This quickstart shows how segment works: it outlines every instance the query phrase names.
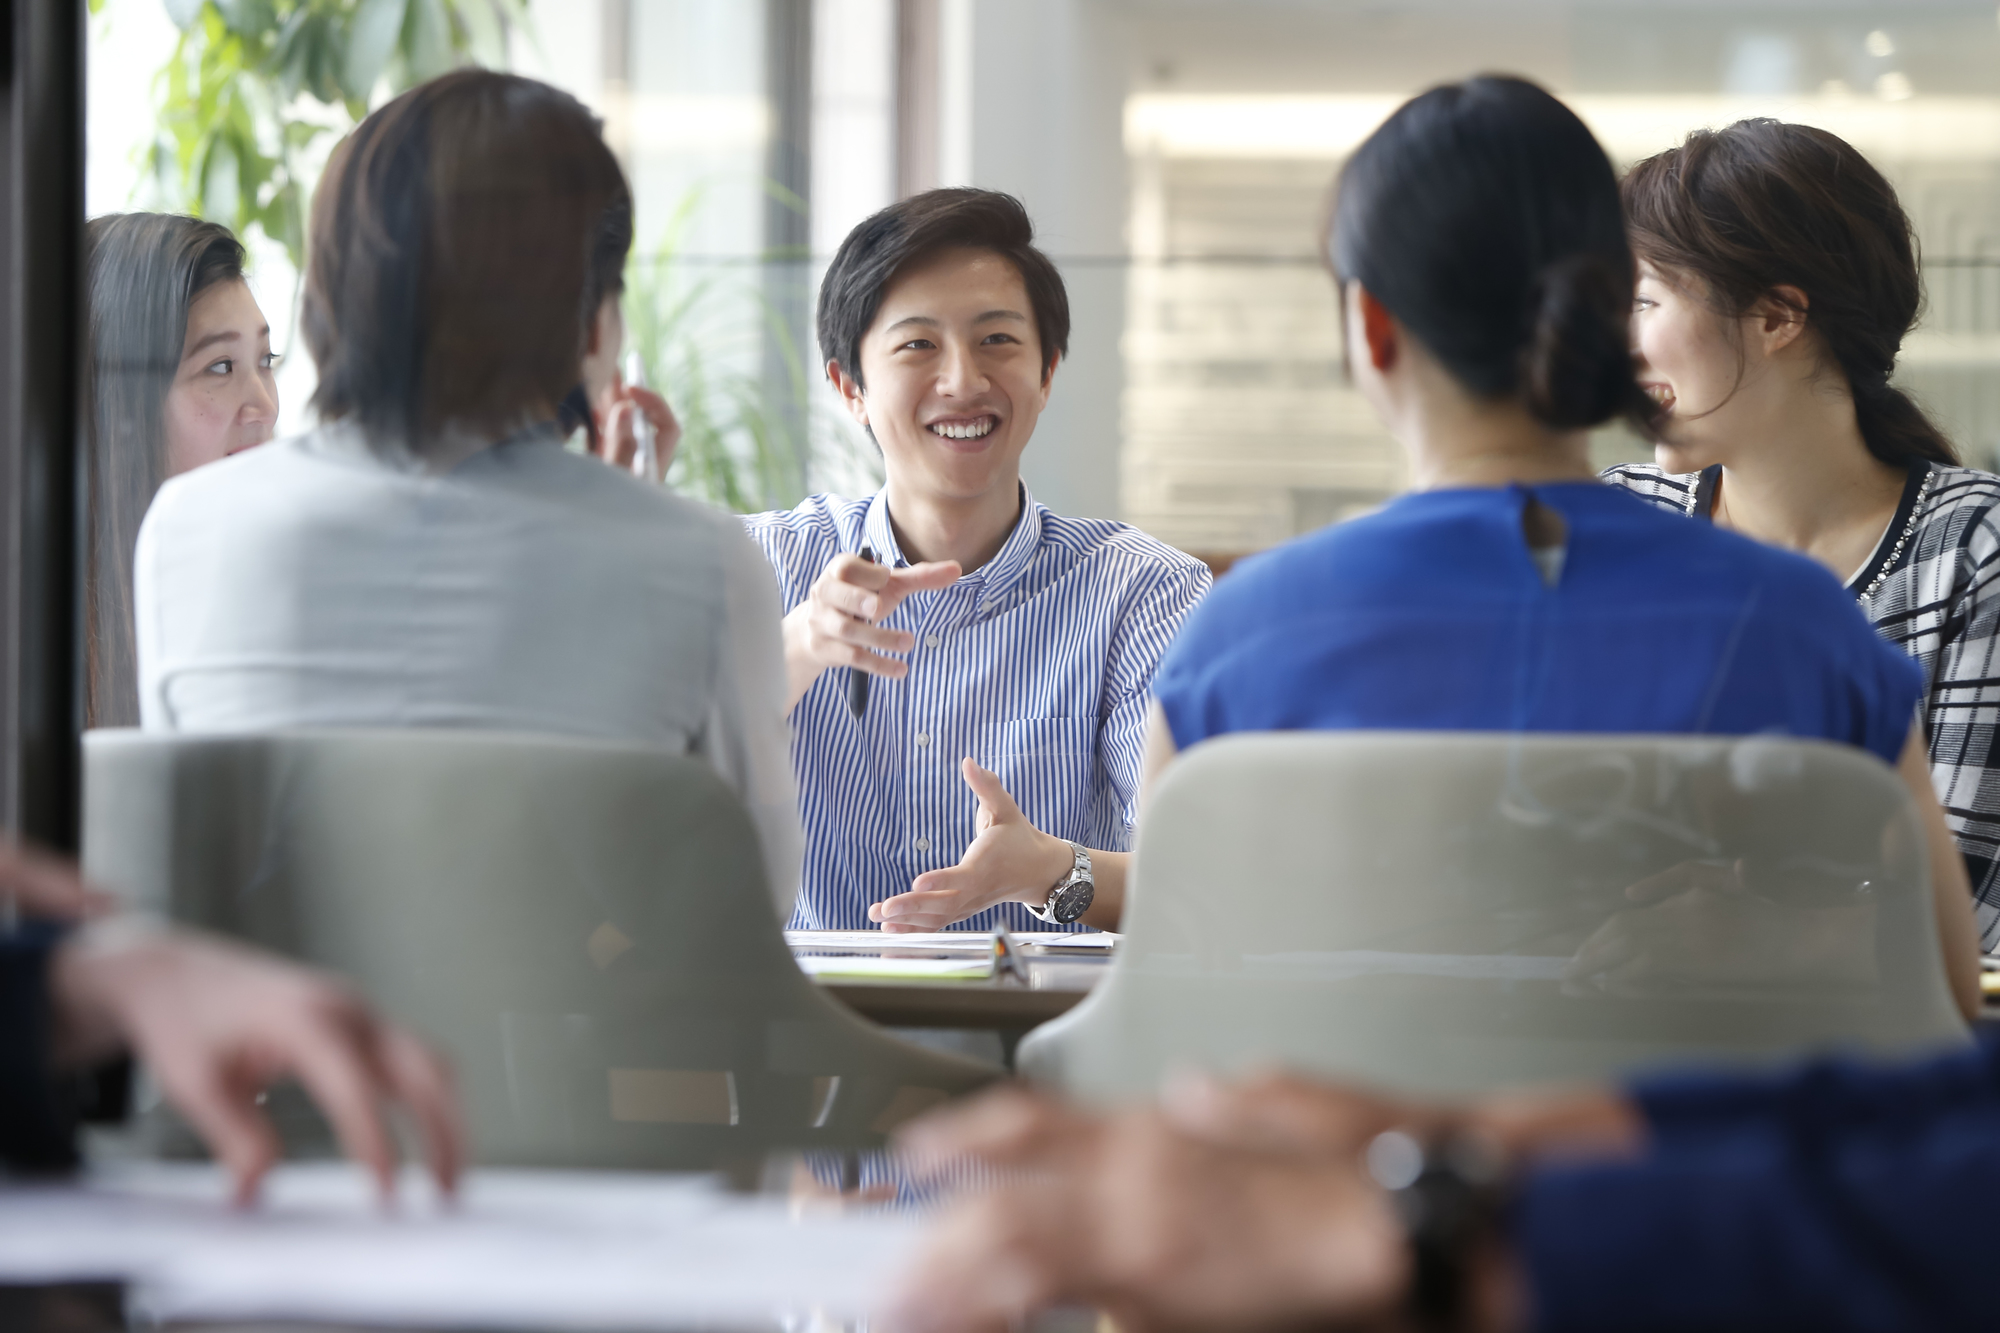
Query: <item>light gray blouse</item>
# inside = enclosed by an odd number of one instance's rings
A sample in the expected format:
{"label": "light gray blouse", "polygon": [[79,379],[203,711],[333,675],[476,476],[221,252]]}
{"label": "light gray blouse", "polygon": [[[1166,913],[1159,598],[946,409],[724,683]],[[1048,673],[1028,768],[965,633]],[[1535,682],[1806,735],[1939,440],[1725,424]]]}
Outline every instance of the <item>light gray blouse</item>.
{"label": "light gray blouse", "polygon": [[703,755],[744,800],[758,828],[781,916],[790,916],[802,850],[786,719],[777,591],[768,565],[737,520],[564,450],[551,428],[522,433],[439,473],[378,457],[353,426],[335,425],[249,451],[170,480],[158,494],[138,537],[134,586],[142,726],[151,731],[232,732],[343,726],[459,727],[548,732],[631,742]]}

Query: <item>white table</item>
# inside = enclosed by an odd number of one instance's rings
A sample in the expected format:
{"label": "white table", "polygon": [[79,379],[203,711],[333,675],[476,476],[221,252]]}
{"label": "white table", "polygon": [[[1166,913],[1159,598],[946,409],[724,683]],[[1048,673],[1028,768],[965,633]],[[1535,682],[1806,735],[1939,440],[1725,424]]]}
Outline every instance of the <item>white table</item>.
{"label": "white table", "polygon": [[398,1207],[384,1211],[359,1171],[341,1164],[288,1164],[274,1171],[259,1209],[230,1208],[222,1175],[211,1166],[149,1163],[100,1168],[73,1184],[0,1187],[0,1283],[124,1282],[135,1317],[167,1322],[291,1321],[421,1329],[662,1329],[799,1326],[792,1321],[849,1321],[866,1315],[918,1242],[921,1218],[902,1212],[798,1212],[784,1199],[727,1194],[706,1177],[605,1173],[475,1170],[455,1206],[444,1206],[416,1171],[405,1172]]}

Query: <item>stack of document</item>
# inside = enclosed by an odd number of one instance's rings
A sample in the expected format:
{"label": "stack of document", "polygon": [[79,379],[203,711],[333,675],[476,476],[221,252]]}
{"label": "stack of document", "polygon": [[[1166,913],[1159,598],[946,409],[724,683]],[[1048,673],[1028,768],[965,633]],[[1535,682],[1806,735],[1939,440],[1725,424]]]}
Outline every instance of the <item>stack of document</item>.
{"label": "stack of document", "polygon": [[[829,952],[911,951],[934,952],[990,953],[994,933],[981,931],[953,931],[926,933],[893,933],[875,929],[847,931],[786,930],[786,941],[793,949]],[[1013,932],[1011,937],[1016,943],[1037,948],[1089,952],[1110,952],[1121,937],[1113,932],[1050,932]]]}
{"label": "stack of document", "polygon": [[882,980],[984,980],[994,976],[995,964],[993,957],[971,958],[858,955],[817,955],[802,954],[795,958],[801,969],[811,976],[826,979]]}
{"label": "stack of document", "polygon": [[798,1215],[782,1200],[728,1194],[706,1178],[616,1173],[474,1171],[456,1203],[443,1202],[416,1171],[405,1172],[396,1206],[384,1210],[363,1174],[343,1164],[284,1165],[272,1174],[258,1208],[229,1207],[225,1180],[213,1166],[148,1163],[100,1170],[72,1185],[0,1187],[0,1284],[109,1280],[129,1283],[132,1314],[141,1321],[266,1320],[463,1328],[669,1329],[701,1324],[860,1318],[878,1305],[899,1266],[910,1261],[920,1222],[909,1214]]}
{"label": "stack of document", "polygon": [[[786,931],[786,938],[802,971],[822,979],[861,980],[982,980],[993,977],[996,964],[995,935],[991,932],[955,931],[928,933],[891,933],[878,930],[853,931]],[[1112,933],[1024,932],[1009,936],[1015,945],[1079,954],[1110,953],[1118,937]]]}

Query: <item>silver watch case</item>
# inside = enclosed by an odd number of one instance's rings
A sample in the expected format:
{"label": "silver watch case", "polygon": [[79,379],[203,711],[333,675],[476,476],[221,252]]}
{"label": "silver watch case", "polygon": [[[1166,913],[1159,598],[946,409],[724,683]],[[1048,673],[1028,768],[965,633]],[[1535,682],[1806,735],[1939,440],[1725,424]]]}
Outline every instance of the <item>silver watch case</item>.
{"label": "silver watch case", "polygon": [[1039,919],[1055,924],[1067,925],[1078,921],[1091,905],[1094,898],[1094,881],[1089,853],[1082,845],[1070,841],[1074,856],[1074,866],[1051,890],[1044,905],[1025,904],[1029,911]]}

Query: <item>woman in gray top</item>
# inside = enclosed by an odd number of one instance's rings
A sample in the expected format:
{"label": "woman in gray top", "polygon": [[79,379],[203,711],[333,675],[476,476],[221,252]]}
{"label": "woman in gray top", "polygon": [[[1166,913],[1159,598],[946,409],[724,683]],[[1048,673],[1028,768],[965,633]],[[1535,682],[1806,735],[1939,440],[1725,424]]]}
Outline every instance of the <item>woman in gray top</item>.
{"label": "woman in gray top", "polygon": [[802,845],[789,758],[777,596],[767,563],[735,520],[564,449],[558,413],[606,336],[631,233],[629,191],[592,115],[569,95],[520,77],[470,70],[439,77],[373,112],[335,153],[316,194],[302,323],[321,378],[314,401],[322,426],[176,478],[163,486],[140,534],[135,567],[140,708],[147,729],[214,732],[333,726],[461,726],[610,738],[703,755],[737,791],[757,825],[779,912],[789,916]]}
{"label": "woman in gray top", "polygon": [[1614,466],[1605,478],[1661,506],[1814,556],[1844,580],[1880,633],[1925,667],[1927,733],[1934,785],[1968,866],[1985,950],[2000,948],[2000,595],[1993,580],[2000,571],[2000,477],[1960,466],[1951,442],[1890,379],[1901,343],[1922,305],[1911,226],[1888,182],[1852,146],[1822,130],[1763,119],[1692,134],[1683,145],[1637,164],[1623,184],[1629,226],[1640,267],[1633,329],[1641,382],[1656,404],[1658,466]]}

